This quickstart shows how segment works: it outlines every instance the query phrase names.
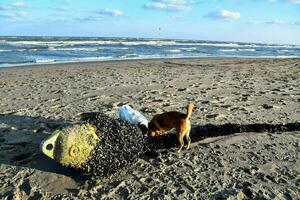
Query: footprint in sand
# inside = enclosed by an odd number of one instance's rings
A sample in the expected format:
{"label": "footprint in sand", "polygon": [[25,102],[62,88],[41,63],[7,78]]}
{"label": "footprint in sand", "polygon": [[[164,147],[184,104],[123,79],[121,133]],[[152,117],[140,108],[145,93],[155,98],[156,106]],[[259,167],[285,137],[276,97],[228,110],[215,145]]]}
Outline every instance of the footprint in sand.
{"label": "footprint in sand", "polygon": [[217,118],[218,116],[218,114],[209,114],[205,116],[210,119],[213,118]]}
{"label": "footprint in sand", "polygon": [[264,104],[263,103],[262,108],[266,109],[270,109],[274,107],[272,105]]}

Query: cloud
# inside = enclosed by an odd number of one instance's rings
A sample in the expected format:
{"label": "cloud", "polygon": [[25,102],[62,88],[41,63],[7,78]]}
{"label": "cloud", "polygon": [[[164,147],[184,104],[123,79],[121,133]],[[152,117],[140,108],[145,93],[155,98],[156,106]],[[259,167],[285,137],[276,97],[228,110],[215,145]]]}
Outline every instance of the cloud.
{"label": "cloud", "polygon": [[98,12],[100,15],[104,15],[114,17],[119,17],[124,15],[122,11],[117,9],[106,8],[102,10],[101,10]]}
{"label": "cloud", "polygon": [[8,10],[12,8],[8,5],[0,5],[0,10]]}
{"label": "cloud", "polygon": [[267,0],[270,2],[285,2],[297,4],[300,4],[300,0]]}
{"label": "cloud", "polygon": [[28,4],[22,1],[20,1],[10,4],[4,4],[0,5],[0,10],[10,10],[18,8],[21,8],[28,7]]}
{"label": "cloud", "polygon": [[0,13],[0,17],[9,18],[14,18],[17,16],[13,13]]}
{"label": "cloud", "polygon": [[89,16],[76,17],[71,20],[73,20],[79,22],[94,22],[103,20],[106,17],[104,16],[115,17],[119,17],[124,16],[124,15],[122,11],[117,9],[105,8]]}
{"label": "cloud", "polygon": [[18,20],[16,19],[21,19],[27,15],[29,13],[26,11],[20,10],[22,11],[16,11],[8,12],[0,13],[0,17],[5,17],[3,18]]}
{"label": "cloud", "polygon": [[20,10],[26,7],[28,7],[28,4],[22,1],[18,1],[10,4],[6,4],[0,5],[0,11],[4,12],[2,13],[0,13],[0,16],[4,18],[15,19],[21,18],[27,15],[28,13],[28,12],[24,10]]}
{"label": "cloud", "polygon": [[300,21],[296,22],[294,22],[293,25],[300,26]]}
{"label": "cloud", "polygon": [[49,8],[55,11],[64,12],[70,10],[70,7],[63,5],[63,6],[55,7],[51,7]]}
{"label": "cloud", "polygon": [[68,6],[72,4],[72,0],[63,0],[63,4],[68,5]]}
{"label": "cloud", "polygon": [[283,21],[285,20],[276,19],[278,20],[266,21],[265,24],[276,25],[287,25],[294,26],[298,26],[300,25],[300,21],[293,22]]}
{"label": "cloud", "polygon": [[241,15],[240,12],[231,11],[225,10],[220,10],[222,11],[211,12],[203,16],[205,17],[215,19],[232,20],[236,20],[240,19]]}
{"label": "cloud", "polygon": [[267,21],[266,24],[280,25],[286,25],[287,23],[283,20],[273,20],[271,21]]}
{"label": "cloud", "polygon": [[25,11],[20,10],[22,11],[18,11],[15,13],[19,16],[24,16],[28,14],[28,13],[29,12]]}
{"label": "cloud", "polygon": [[29,5],[27,3],[22,1],[17,1],[19,2],[12,3],[11,6],[14,7],[18,7],[18,8],[22,7],[26,7]]}
{"label": "cloud", "polygon": [[171,11],[186,11],[191,10],[191,6],[189,5],[192,3],[185,0],[152,0],[144,5],[145,8],[150,9],[166,10]]}
{"label": "cloud", "polygon": [[51,9],[55,11],[62,12],[69,11],[71,9],[72,1],[73,0],[61,0],[57,3],[59,4],[56,6],[48,7]]}
{"label": "cloud", "polygon": [[256,25],[261,24],[261,22],[256,20],[248,20],[247,19],[246,24],[252,25]]}
{"label": "cloud", "polygon": [[266,25],[264,24],[273,25],[279,25],[283,26],[287,25],[292,26],[296,26],[300,25],[300,22],[296,21],[297,22],[291,22],[280,19],[274,19],[276,20],[264,21],[250,20],[246,21],[246,24],[253,25]]}
{"label": "cloud", "polygon": [[81,17],[73,18],[73,20],[80,22],[94,22],[103,20],[103,17],[98,15],[99,16],[95,16]]}

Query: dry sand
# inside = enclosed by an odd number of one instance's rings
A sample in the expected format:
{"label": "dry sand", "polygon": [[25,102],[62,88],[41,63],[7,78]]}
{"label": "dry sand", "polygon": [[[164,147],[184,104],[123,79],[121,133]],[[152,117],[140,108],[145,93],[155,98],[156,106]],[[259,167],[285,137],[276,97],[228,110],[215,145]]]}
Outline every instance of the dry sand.
{"label": "dry sand", "polygon": [[[0,199],[99,199],[103,198],[114,199],[263,199],[300,199],[300,131],[297,125],[300,121],[300,59],[253,59],[231,58],[203,58],[201,59],[175,59],[77,63],[9,68],[0,68]],[[129,103],[139,110],[149,119],[156,113],[173,110],[184,111],[188,101],[195,101],[196,107],[191,119],[194,129],[198,125],[205,126],[211,124],[218,126],[228,123],[238,125],[291,123],[297,127],[294,131],[287,130],[283,133],[253,132],[214,137],[206,137],[210,134],[205,132],[206,139],[193,142],[191,149],[178,154],[175,148],[158,150],[158,157],[142,157],[132,166],[113,176],[91,183],[74,170],[65,168],[39,153],[39,143],[55,130],[78,121],[81,113],[96,111],[101,111],[115,118],[120,104]]]}

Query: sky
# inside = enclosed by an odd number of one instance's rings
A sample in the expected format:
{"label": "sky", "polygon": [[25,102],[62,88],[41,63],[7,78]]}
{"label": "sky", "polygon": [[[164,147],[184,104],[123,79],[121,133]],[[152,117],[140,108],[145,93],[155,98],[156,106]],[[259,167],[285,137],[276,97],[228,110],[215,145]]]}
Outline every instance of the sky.
{"label": "sky", "polygon": [[108,37],[132,37],[155,38],[187,39],[206,40],[252,42],[267,43],[290,44],[300,44],[300,0],[21,0],[0,0],[0,35],[29,36],[75,36]]}

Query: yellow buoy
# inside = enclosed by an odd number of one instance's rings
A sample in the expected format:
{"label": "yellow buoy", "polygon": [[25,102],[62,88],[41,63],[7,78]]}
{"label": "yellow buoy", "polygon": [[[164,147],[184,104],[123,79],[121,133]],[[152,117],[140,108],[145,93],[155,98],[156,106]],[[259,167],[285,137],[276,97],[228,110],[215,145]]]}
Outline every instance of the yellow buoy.
{"label": "yellow buoy", "polygon": [[44,154],[50,158],[56,161],[65,166],[70,166],[76,168],[82,168],[88,159],[90,155],[94,149],[96,145],[99,140],[99,138],[96,133],[96,128],[89,124],[85,124],[81,125],[76,125],[60,130],[55,131],[48,139],[44,140],[41,144],[41,149]]}

